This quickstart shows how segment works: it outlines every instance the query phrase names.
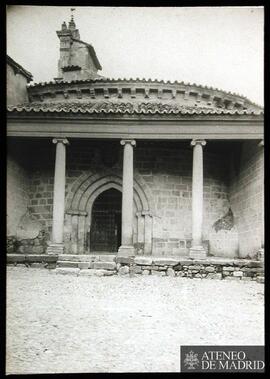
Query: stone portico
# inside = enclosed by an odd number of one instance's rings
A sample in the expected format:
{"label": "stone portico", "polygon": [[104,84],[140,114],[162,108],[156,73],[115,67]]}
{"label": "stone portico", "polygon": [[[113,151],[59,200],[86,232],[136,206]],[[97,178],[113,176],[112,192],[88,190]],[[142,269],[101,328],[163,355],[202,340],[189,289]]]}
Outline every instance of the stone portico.
{"label": "stone portico", "polygon": [[[244,97],[219,90],[188,83],[151,80],[113,79],[105,78],[97,73],[101,68],[93,47],[83,42],[73,20],[57,33],[60,40],[60,58],[58,68],[58,78],[48,83],[31,84],[27,86],[27,99],[24,91],[21,99],[8,103],[8,222],[9,254],[37,254],[78,257],[102,254],[116,256],[117,261],[146,255],[153,263],[156,258],[190,259],[210,262],[213,257],[257,259],[258,252],[264,247],[263,196],[263,109]],[[10,72],[15,63],[8,61]],[[74,58],[70,63],[68,53]]]}

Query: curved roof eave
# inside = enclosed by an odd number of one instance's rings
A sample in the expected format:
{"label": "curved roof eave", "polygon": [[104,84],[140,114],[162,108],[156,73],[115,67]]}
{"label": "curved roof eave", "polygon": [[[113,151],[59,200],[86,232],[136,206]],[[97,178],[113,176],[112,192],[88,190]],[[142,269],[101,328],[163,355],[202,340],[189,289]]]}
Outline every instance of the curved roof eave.
{"label": "curved roof eave", "polygon": [[32,88],[45,87],[49,85],[58,86],[63,84],[69,85],[67,84],[94,83],[101,83],[99,82],[108,83],[129,83],[136,84],[134,83],[165,85],[176,85],[195,88],[199,90],[212,91],[223,95],[224,96],[236,97],[248,102],[249,104],[259,108],[263,110],[263,107],[257,103],[253,102],[245,96],[240,94],[216,88],[210,86],[187,82],[174,80],[176,81],[154,79],[138,78],[135,79],[131,78],[117,78],[119,79],[112,78],[108,78],[101,76],[94,79],[93,78],[68,81],[55,81],[32,83],[28,84],[28,88]]}

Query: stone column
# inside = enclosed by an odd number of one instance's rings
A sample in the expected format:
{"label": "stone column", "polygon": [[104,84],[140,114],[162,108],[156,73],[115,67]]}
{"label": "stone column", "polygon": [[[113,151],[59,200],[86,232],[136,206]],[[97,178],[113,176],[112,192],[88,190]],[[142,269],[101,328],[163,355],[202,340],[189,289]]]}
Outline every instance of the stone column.
{"label": "stone column", "polygon": [[66,145],[69,144],[68,140],[64,138],[54,138],[52,143],[56,144],[55,172],[54,179],[53,209],[53,215],[52,238],[52,242],[48,248],[46,253],[53,254],[62,254],[64,249],[63,240],[64,216],[65,210],[65,186],[66,164]]}
{"label": "stone column", "polygon": [[134,256],[133,235],[133,147],[137,143],[133,140],[121,140],[120,144],[124,146],[123,157],[123,174],[122,197],[122,236],[121,245],[118,251],[118,256]]}
{"label": "stone column", "polygon": [[202,140],[192,140],[191,144],[193,147],[193,161],[192,184],[192,243],[189,254],[191,258],[206,258],[206,252],[202,245],[202,233],[203,211],[203,148],[206,144],[206,141]]}

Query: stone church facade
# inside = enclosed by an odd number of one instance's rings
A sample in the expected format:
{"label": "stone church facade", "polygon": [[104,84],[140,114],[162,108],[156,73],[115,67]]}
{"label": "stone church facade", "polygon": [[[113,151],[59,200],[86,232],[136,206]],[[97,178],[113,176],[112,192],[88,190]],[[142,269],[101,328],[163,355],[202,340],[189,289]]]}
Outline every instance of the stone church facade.
{"label": "stone church facade", "polygon": [[139,79],[109,79],[99,74],[101,67],[93,46],[82,41],[73,19],[68,24],[64,23],[57,33],[60,43],[60,56],[58,66],[58,77],[48,83],[28,84],[32,79],[32,75],[9,57],[7,61],[8,94],[7,119],[8,151],[7,180],[7,225],[9,254],[78,255],[110,254],[124,258],[137,256],[198,259],[213,257],[255,259],[264,246],[264,192],[263,109],[242,96],[207,87],[189,83]]}

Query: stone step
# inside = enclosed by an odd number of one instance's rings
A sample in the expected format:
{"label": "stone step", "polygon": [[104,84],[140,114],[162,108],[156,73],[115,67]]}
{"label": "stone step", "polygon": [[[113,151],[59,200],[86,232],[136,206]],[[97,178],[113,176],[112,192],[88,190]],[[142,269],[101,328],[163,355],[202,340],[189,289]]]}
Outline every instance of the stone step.
{"label": "stone step", "polygon": [[39,254],[7,254],[7,263],[55,263],[57,260],[57,255]]}
{"label": "stone step", "polygon": [[105,270],[116,270],[116,263],[114,262],[99,261],[95,262],[84,262],[72,260],[66,261],[68,260],[60,261],[58,259],[57,263],[57,267],[62,268],[73,268],[86,269]]}
{"label": "stone step", "polygon": [[[70,268],[78,268],[78,264],[83,262],[81,262],[73,261],[59,261],[58,259],[57,263],[57,267]],[[84,262],[85,263],[89,265],[90,267],[90,262]]]}
{"label": "stone step", "polygon": [[82,254],[78,255],[72,254],[60,254],[58,257],[58,261],[67,261],[86,262],[98,262],[96,261],[105,262],[115,262],[116,255],[114,254]]}

